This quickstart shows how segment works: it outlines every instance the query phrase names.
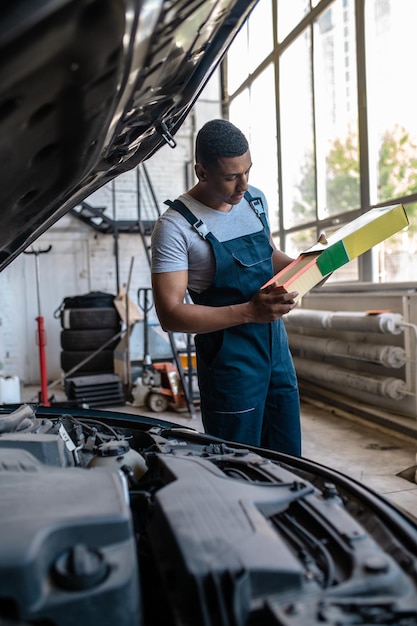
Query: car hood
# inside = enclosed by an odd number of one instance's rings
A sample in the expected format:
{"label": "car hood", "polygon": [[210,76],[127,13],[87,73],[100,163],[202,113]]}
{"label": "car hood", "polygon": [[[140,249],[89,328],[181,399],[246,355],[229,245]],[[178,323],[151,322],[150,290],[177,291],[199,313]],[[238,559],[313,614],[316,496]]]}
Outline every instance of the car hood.
{"label": "car hood", "polygon": [[103,184],[148,158],[164,144],[175,146],[175,135],[196,99],[255,4],[257,0],[219,0],[166,2],[159,0],[17,0],[3,7],[0,28],[0,185],[2,192],[0,215],[0,271],[57,220]]}
{"label": "car hood", "polygon": [[17,407],[0,407],[0,531],[0,624],[5,626],[29,624],[124,626],[261,626],[331,626],[353,624],[411,626],[417,620],[416,567],[417,524],[383,499],[350,478],[311,461],[261,449],[226,442],[171,423],[141,416],[55,406],[50,408],[24,405]]}

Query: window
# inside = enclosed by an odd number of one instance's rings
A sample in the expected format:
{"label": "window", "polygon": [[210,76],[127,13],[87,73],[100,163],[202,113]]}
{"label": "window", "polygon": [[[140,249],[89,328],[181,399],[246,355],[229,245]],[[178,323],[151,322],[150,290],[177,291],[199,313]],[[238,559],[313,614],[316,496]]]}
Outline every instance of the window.
{"label": "window", "polygon": [[[343,22],[340,3],[336,4],[323,13],[313,24],[314,46],[315,107],[317,175],[318,185],[318,215],[322,219],[359,208],[360,202],[358,129],[358,119],[356,102],[356,75],[344,70],[347,64],[355,66],[356,60],[354,39],[349,47],[349,53],[346,52],[342,36]],[[332,14],[332,28],[323,33],[321,23],[328,13]],[[354,100],[349,97],[350,92],[355,94]],[[354,23],[353,13],[350,17],[350,22]]]}
{"label": "window", "polygon": [[284,209],[284,229],[316,220],[316,184],[313,125],[313,110],[311,68],[311,32],[307,29],[296,40],[280,57],[280,83],[279,88],[281,117],[282,193]]}
{"label": "window", "polygon": [[[415,87],[411,60],[417,57],[417,42],[415,36],[415,26],[417,22],[417,4],[412,0],[396,0],[392,2],[385,0],[367,0],[365,17],[366,39],[366,66],[368,107],[372,112],[368,119],[369,139],[369,176],[371,204],[400,199],[405,207],[410,218],[416,218],[416,202],[405,202],[405,198],[415,199],[417,192],[417,118],[415,108]],[[378,279],[383,280],[394,280],[397,274],[404,280],[415,280],[414,261],[413,257],[417,241],[415,226],[410,226],[407,231],[397,235],[379,246],[385,253],[378,256]]]}
{"label": "window", "polygon": [[272,63],[254,79],[250,87],[241,92],[239,96],[233,100],[230,109],[230,120],[243,130],[249,139],[253,166],[250,175],[250,183],[263,190],[268,200],[270,225],[272,230],[277,230],[279,223],[278,180],[277,151],[275,94],[273,66]]}
{"label": "window", "polygon": [[[293,257],[313,243],[322,231],[326,234],[365,211],[378,206],[397,203],[404,204],[410,219],[409,227],[373,249],[371,253],[338,271],[329,281],[369,279],[370,274],[375,282],[414,281],[412,256],[417,245],[417,228],[414,224],[417,213],[417,129],[412,62],[417,56],[417,40],[414,33],[417,22],[417,1],[410,0],[365,0],[361,3],[345,0],[261,0],[249,18],[247,28],[241,32],[228,53],[230,119],[249,133],[254,160],[251,182],[263,188],[272,207],[271,223],[278,246]],[[271,32],[272,16],[276,16],[275,32]],[[355,16],[356,7],[362,12]]]}
{"label": "window", "polygon": [[283,41],[304,16],[309,12],[309,0],[280,0],[277,2],[278,30],[278,41]]}

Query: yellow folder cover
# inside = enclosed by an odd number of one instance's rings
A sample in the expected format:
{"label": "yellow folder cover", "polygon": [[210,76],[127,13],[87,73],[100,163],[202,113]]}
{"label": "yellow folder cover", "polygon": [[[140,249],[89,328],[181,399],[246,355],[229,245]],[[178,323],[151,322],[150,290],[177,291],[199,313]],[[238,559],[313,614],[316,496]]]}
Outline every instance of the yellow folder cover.
{"label": "yellow folder cover", "polygon": [[401,230],[409,224],[407,215],[402,205],[395,205],[370,210],[351,222],[347,223],[327,238],[321,236],[317,243],[302,252],[299,257],[278,273],[263,285],[262,289],[275,285],[275,287],[287,291],[299,291],[298,300],[327,276],[342,266],[370,249],[374,246]]}

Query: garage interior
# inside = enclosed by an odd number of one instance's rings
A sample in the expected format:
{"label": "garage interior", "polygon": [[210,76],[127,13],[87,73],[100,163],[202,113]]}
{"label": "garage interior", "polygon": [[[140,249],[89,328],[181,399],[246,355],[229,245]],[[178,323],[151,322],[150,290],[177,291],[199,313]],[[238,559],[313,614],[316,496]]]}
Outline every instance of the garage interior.
{"label": "garage interior", "polygon": [[[409,117],[412,87],[397,68],[406,66],[404,59],[415,57],[415,39],[404,32],[415,25],[416,9],[412,2],[323,0],[305,11],[299,7],[289,11],[288,3],[261,1],[231,48],[222,67],[214,74],[176,138],[176,148],[164,147],[146,163],[112,181],[65,216],[0,275],[1,299],[0,355],[2,379],[2,402],[8,401],[10,389],[23,402],[38,397],[41,381],[35,319],[41,314],[45,322],[48,395],[68,401],[65,379],[75,364],[69,360],[62,369],[62,352],[71,352],[63,341],[60,308],[65,299],[97,292],[122,297],[127,292],[138,318],[128,335],[122,332],[111,346],[112,359],[103,372],[119,375],[123,394],[117,386],[112,409],[148,414],[149,408],[131,398],[143,371],[145,354],[143,290],[150,290],[149,236],[165,199],[177,197],[192,181],[192,153],[196,130],[209,118],[226,116],[249,135],[254,162],[252,183],[264,189],[270,205],[270,217],[277,246],[294,256],[318,238],[373,207],[403,204],[411,220],[408,231],[368,253],[304,297],[295,315],[285,320],[302,392],[303,455],[338,469],[362,481],[417,516],[416,455],[417,383],[416,356],[417,302],[413,268],[416,238],[417,175],[405,165],[417,155],[415,120]],[[331,139],[338,140],[343,153],[354,142],[350,179],[354,187],[349,192],[328,173],[335,152],[325,150]],[[150,353],[155,362],[170,360],[182,370],[171,337],[161,334],[150,302],[147,321],[155,336]],[[189,388],[186,411],[165,410],[157,416],[202,430],[198,407]],[[387,173],[378,159],[388,130],[397,148],[392,156],[404,169],[383,186]],[[274,24],[270,39],[258,37],[264,23]],[[125,314],[118,329],[106,335],[105,342],[127,327]],[[295,66],[299,80],[291,82],[290,59]],[[398,28],[402,34],[401,50],[395,45]],[[180,338],[182,352],[186,354],[187,338]],[[242,70],[242,53],[249,62]],[[351,140],[352,123],[358,131]],[[279,74],[280,90],[273,84]],[[405,134],[410,145],[404,149]]]}

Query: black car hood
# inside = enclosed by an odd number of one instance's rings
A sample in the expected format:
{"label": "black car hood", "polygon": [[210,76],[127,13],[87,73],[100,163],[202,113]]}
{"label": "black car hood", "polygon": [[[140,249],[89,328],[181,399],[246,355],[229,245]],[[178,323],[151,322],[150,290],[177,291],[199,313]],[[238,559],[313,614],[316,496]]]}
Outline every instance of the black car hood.
{"label": "black car hood", "polygon": [[196,99],[255,4],[257,0],[208,0],[204,1],[120,0],[15,0],[2,7],[0,29],[0,183],[2,197],[0,219],[0,271],[57,220],[95,190],[118,175],[148,158],[164,144],[175,145],[174,137]]}

